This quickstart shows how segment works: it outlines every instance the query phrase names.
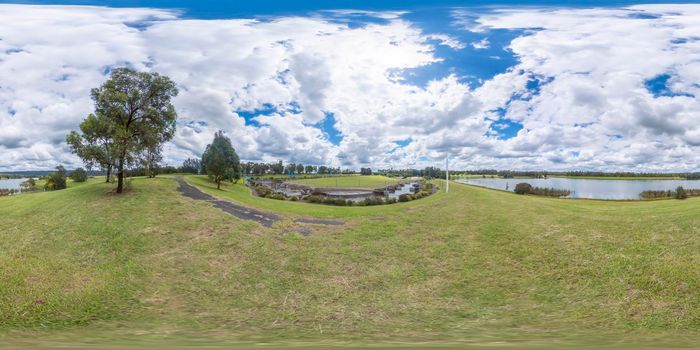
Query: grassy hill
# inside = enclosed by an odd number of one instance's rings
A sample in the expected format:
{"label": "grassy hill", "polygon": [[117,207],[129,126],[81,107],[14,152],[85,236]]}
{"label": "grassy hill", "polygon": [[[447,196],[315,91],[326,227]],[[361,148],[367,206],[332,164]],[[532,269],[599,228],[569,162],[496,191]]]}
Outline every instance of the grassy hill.
{"label": "grassy hill", "polygon": [[[219,192],[203,176],[186,179],[204,191],[284,217],[271,228],[235,218],[207,203],[180,196],[176,182],[169,178],[133,179],[123,197],[111,194],[112,186],[96,180],[61,191],[0,198],[0,345],[87,341],[93,344],[238,344],[275,343],[370,344],[377,342],[408,344],[438,343],[542,348],[542,344],[560,344],[633,342],[652,346],[656,343],[697,344],[700,328],[700,239],[700,198],[683,201],[617,202],[566,200],[530,197],[456,184],[444,192],[417,201],[377,207],[333,207],[252,197],[243,185],[227,185]],[[295,217],[339,218],[344,226],[313,225],[313,234],[305,237],[295,233]]]}
{"label": "grassy hill", "polygon": [[359,175],[353,175],[351,176],[334,176],[318,178],[292,180],[291,182],[302,184],[312,187],[336,187],[359,188],[367,188],[372,189],[384,187],[399,182],[399,179],[386,177],[381,175],[367,175],[363,176]]}

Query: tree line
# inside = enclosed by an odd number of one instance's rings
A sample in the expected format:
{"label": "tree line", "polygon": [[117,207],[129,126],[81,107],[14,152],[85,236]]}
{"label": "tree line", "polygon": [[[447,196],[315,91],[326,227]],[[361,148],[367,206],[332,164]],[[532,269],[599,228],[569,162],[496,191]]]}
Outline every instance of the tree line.
{"label": "tree line", "polygon": [[505,178],[522,177],[528,177],[539,178],[551,176],[584,177],[675,177],[684,178],[690,180],[696,180],[700,179],[700,172],[684,172],[664,173],[642,172],[615,172],[593,171],[555,171],[535,170],[529,171],[507,170],[482,169],[476,170],[463,170],[451,171],[451,174],[458,175],[491,175]]}

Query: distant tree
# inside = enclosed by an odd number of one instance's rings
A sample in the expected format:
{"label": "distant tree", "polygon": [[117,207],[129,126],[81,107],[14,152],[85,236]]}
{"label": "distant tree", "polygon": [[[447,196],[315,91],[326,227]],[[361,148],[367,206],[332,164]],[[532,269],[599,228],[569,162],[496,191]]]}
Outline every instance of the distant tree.
{"label": "distant tree", "polygon": [[514,191],[515,193],[520,194],[527,194],[531,193],[533,188],[532,187],[530,184],[526,183],[519,183],[515,186]]}
{"label": "distant tree", "polygon": [[56,171],[51,173],[46,176],[46,182],[43,188],[48,191],[66,189],[66,169],[60,165],[56,167]]}
{"label": "distant tree", "polygon": [[87,181],[88,177],[88,175],[86,171],[82,168],[78,168],[74,170],[73,170],[70,175],[69,177],[75,182],[83,182]]}
{"label": "distant tree", "polygon": [[302,174],[304,173],[304,169],[305,169],[304,165],[300,163],[296,165],[296,173],[298,174]]}
{"label": "distant tree", "polygon": [[306,174],[310,174],[313,173],[314,169],[314,167],[310,165],[307,165],[305,168],[305,172]]}
{"label": "distant tree", "polygon": [[[118,178],[117,193],[123,192],[125,170],[129,164],[134,164],[147,148],[154,150],[172,138],[175,132],[177,115],[171,100],[179,93],[175,83],[167,77],[154,73],[138,72],[129,68],[119,68],[112,71],[110,78],[98,88],[92,89],[91,94],[96,109],[83,123],[90,121],[100,140],[104,140],[105,149],[111,159],[110,165],[116,166]],[[81,146],[99,144],[90,141],[86,132],[81,127],[82,136],[71,133],[67,140],[77,154],[87,162],[95,157],[88,153],[86,158],[81,152]]]}
{"label": "distant tree", "polygon": [[199,174],[200,172],[201,165],[200,160],[193,158],[189,158],[184,161],[182,165],[178,170],[180,172],[184,173]]}
{"label": "distant tree", "polygon": [[281,160],[276,163],[273,163],[270,168],[272,170],[273,174],[283,174],[285,169],[282,161]]}
{"label": "distant tree", "polygon": [[230,140],[222,131],[218,131],[215,135],[213,142],[207,146],[202,158],[202,163],[210,178],[217,183],[217,189],[220,189],[220,185],[222,181],[227,180],[237,181],[240,177],[240,163],[239,158],[231,144]]}
{"label": "distant tree", "polygon": [[688,197],[686,190],[681,186],[678,186],[675,192],[675,199],[687,199]]}
{"label": "distant tree", "polygon": [[361,175],[372,175],[372,169],[370,168],[361,168]]}
{"label": "distant tree", "polygon": [[296,164],[294,163],[289,163],[285,168],[284,173],[286,174],[295,173],[296,171]]}
{"label": "distant tree", "polygon": [[318,173],[320,174],[324,174],[328,173],[328,169],[327,167],[322,165],[318,167]]}

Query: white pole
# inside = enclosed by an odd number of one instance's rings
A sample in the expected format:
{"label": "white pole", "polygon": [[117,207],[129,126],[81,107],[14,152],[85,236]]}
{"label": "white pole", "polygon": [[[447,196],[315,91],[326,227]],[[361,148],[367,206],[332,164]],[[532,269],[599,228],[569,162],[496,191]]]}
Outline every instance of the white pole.
{"label": "white pole", "polygon": [[446,157],[446,193],[450,192],[449,191],[449,152]]}

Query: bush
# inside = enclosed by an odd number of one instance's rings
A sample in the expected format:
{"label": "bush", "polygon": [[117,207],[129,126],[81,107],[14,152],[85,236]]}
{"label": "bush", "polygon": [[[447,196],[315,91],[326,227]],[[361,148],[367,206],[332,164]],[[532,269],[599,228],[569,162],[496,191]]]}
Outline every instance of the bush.
{"label": "bush", "polygon": [[82,168],[77,168],[71,173],[70,178],[75,182],[83,182],[87,181],[88,177],[88,175],[86,171]]}
{"label": "bush", "polygon": [[379,197],[367,197],[361,202],[360,203],[367,206],[380,205],[384,204],[384,202],[383,198]]}
{"label": "bush", "polygon": [[533,187],[530,192],[530,194],[541,196],[557,197],[561,197],[570,195],[572,191],[552,188],[547,188]]}
{"label": "bush", "polygon": [[285,196],[283,194],[279,193],[270,193],[265,197],[268,198],[278,200],[285,200]]}
{"label": "bush", "polygon": [[30,191],[35,189],[36,187],[36,182],[33,178],[29,178],[29,179],[21,183],[20,185],[23,191]]}
{"label": "bush", "polygon": [[324,198],[320,196],[316,195],[311,195],[306,198],[308,202],[313,203],[322,203],[324,202]]}
{"label": "bush", "polygon": [[528,183],[518,183],[515,187],[514,192],[522,195],[531,193],[533,187]]}
{"label": "bush", "polygon": [[678,186],[675,192],[675,199],[684,199],[688,198],[688,196],[685,190],[682,186]]}
{"label": "bush", "polygon": [[406,194],[401,194],[398,198],[398,202],[407,202],[413,199],[412,198],[410,195]]}
{"label": "bush", "polygon": [[66,188],[66,171],[64,167],[60,165],[56,167],[56,172],[50,173],[46,178],[46,182],[44,186],[45,190],[49,191],[54,190],[60,190]]}
{"label": "bush", "polygon": [[256,193],[261,197],[267,197],[269,194],[270,196],[271,191],[270,189],[264,186],[260,185],[256,185],[255,188]]}

